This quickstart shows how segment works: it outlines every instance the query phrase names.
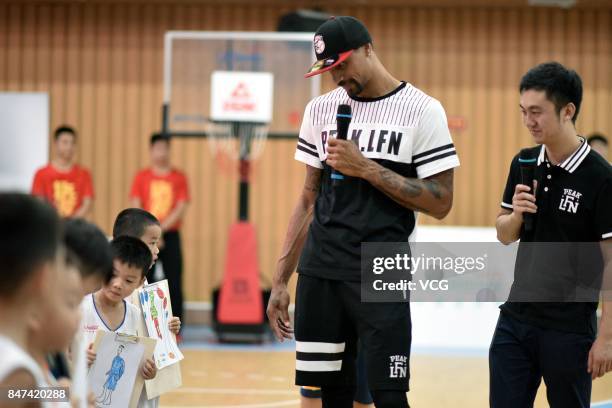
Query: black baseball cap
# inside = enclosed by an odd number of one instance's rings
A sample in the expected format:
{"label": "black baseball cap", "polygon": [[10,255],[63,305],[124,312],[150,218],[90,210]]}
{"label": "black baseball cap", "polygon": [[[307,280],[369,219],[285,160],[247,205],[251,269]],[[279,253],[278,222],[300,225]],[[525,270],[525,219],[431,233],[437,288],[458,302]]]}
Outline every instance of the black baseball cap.
{"label": "black baseball cap", "polygon": [[331,69],[345,60],[352,54],[354,50],[372,41],[369,32],[363,23],[354,17],[346,16],[337,16],[329,19],[318,28],[314,36],[313,43],[317,60],[305,75],[306,78],[323,73]]}

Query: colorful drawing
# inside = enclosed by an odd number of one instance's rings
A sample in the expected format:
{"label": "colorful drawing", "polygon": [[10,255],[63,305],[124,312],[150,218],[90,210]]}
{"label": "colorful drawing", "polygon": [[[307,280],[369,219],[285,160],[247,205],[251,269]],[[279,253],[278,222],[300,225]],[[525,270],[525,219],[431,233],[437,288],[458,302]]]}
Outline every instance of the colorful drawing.
{"label": "colorful drawing", "polygon": [[149,294],[151,318],[152,318],[156,329],[157,334],[159,339],[163,338],[161,333],[160,331],[158,315],[157,308],[156,310],[154,299],[155,299],[153,291],[150,291]]}
{"label": "colorful drawing", "polygon": [[184,358],[176,343],[175,339],[169,330],[168,326],[170,318],[172,317],[167,280],[163,280],[143,287],[139,293],[140,301],[145,322],[150,337],[158,339],[154,354],[156,366],[160,369],[176,363]]}

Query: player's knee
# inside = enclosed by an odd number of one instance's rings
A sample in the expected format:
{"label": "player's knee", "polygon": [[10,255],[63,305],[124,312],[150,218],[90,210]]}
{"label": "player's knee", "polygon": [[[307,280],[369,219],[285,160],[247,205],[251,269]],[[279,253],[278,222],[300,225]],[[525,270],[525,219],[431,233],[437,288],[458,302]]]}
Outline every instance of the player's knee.
{"label": "player's knee", "polygon": [[376,408],[409,408],[407,399],[406,392],[402,391],[388,390],[377,390],[371,392]]}
{"label": "player's knee", "polygon": [[322,406],[324,408],[352,408],[353,401],[353,397],[355,392],[355,386],[325,386],[321,388]]}

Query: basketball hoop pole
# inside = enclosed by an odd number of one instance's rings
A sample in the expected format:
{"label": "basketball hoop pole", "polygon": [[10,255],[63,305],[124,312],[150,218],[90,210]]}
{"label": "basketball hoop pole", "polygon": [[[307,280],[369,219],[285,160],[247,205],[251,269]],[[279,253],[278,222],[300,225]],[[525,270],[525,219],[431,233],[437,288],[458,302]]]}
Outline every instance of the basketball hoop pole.
{"label": "basketball hoop pole", "polygon": [[233,124],[237,127],[236,132],[239,136],[239,209],[238,218],[240,222],[248,221],[249,190],[251,165],[250,160],[250,154],[252,130],[252,125],[248,123],[238,123]]}
{"label": "basketball hoop pole", "polygon": [[249,188],[250,166],[250,161],[247,159],[240,159],[239,164],[240,183],[239,184],[239,221],[248,221],[248,210]]}
{"label": "basketball hoop pole", "polygon": [[169,104],[165,101],[162,106],[162,134],[169,136],[168,115],[169,117]]}

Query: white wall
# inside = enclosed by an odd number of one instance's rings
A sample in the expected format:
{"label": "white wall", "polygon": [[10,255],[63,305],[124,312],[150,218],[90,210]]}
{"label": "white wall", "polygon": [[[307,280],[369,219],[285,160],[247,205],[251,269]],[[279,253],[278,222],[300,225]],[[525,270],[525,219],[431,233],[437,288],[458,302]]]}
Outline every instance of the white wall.
{"label": "white wall", "polygon": [[26,192],[30,192],[33,177],[36,170],[48,162],[49,140],[49,98],[47,93],[0,93],[0,190],[16,190]]}

